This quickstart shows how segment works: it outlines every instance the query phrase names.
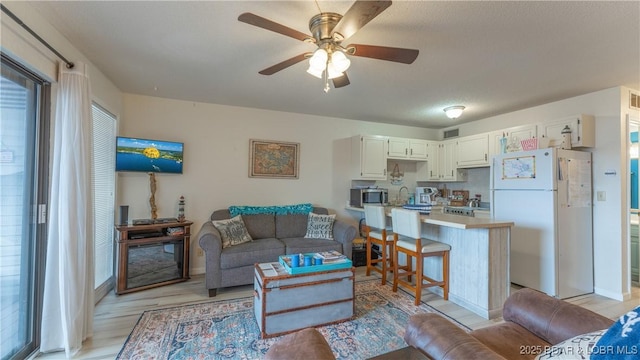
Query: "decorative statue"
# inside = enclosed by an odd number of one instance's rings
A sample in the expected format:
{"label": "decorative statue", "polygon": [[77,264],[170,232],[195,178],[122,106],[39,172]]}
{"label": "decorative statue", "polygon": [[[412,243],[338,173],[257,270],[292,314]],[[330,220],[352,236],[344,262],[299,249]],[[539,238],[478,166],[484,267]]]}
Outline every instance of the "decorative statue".
{"label": "decorative statue", "polygon": [[151,211],[151,217],[153,220],[157,219],[157,207],[155,203],[156,182],[155,175],[154,173],[149,173],[150,179],[150,185],[151,195],[149,200]]}
{"label": "decorative statue", "polygon": [[180,196],[178,206],[178,221],[181,222],[185,221],[185,212],[184,214],[185,203],[184,196]]}

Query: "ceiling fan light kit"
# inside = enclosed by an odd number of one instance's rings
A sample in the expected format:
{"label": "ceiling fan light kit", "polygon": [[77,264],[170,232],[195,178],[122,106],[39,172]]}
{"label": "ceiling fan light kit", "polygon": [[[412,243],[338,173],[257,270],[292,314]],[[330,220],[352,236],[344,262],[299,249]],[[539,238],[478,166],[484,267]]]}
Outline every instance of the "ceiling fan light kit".
{"label": "ceiling fan light kit", "polygon": [[[339,88],[351,84],[345,71],[350,67],[351,62],[347,55],[410,64],[417,58],[419,51],[414,49],[409,49],[357,44],[344,47],[340,43],[350,37],[360,29],[390,6],[392,2],[388,0],[371,1],[365,0],[357,0],[347,11],[344,15],[330,12],[322,12],[312,17],[308,24],[312,35],[307,35],[298,31],[251,13],[244,13],[237,17],[239,21],[306,42],[315,44],[317,48],[309,59],[309,67],[306,72],[321,79],[324,72],[324,91],[329,92],[329,80],[332,80],[334,87]],[[305,53],[279,63],[258,72],[264,75],[271,75],[295,64],[307,58],[310,53]]]}
{"label": "ceiling fan light kit", "polygon": [[458,105],[456,106],[451,106],[443,109],[447,117],[451,119],[455,119],[459,118],[462,114],[465,108],[464,106]]}

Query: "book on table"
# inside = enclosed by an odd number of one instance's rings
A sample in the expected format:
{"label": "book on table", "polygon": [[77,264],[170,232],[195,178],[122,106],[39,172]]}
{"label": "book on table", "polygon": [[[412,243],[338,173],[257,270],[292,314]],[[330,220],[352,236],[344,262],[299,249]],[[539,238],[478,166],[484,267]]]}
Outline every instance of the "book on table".
{"label": "book on table", "polygon": [[323,262],[341,260],[346,259],[345,255],[335,250],[319,252],[316,255],[316,256],[323,259]]}

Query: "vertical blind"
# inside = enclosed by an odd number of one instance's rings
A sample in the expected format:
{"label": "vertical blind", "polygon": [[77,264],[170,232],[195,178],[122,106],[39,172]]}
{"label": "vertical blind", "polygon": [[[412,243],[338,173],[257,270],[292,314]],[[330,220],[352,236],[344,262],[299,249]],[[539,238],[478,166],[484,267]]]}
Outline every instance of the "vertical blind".
{"label": "vertical blind", "polygon": [[115,188],[115,154],[116,120],[115,116],[93,102],[92,106],[93,128],[93,163],[92,180],[95,206],[94,213],[95,235],[94,257],[95,263],[95,288],[99,287],[112,278],[113,272],[113,251]]}

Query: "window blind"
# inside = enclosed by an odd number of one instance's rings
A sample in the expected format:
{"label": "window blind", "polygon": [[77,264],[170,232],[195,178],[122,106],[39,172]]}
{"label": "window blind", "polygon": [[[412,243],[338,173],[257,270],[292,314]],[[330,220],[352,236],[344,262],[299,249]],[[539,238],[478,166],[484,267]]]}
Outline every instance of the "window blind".
{"label": "window blind", "polygon": [[93,162],[92,181],[94,196],[94,216],[95,232],[94,237],[95,241],[94,248],[95,272],[95,287],[98,288],[113,277],[113,252],[115,192],[115,157],[116,117],[94,102],[92,106],[93,124]]}

